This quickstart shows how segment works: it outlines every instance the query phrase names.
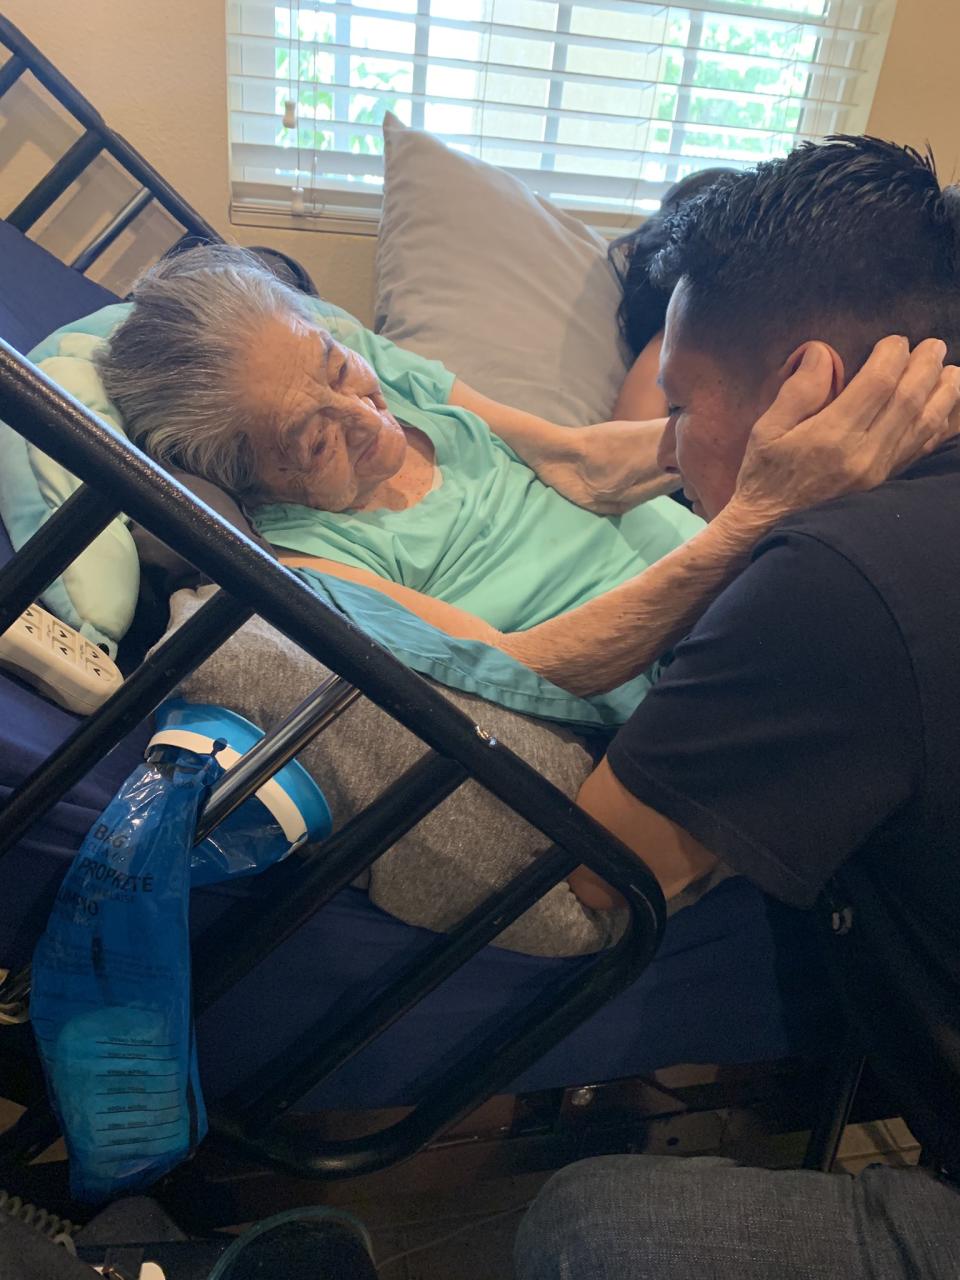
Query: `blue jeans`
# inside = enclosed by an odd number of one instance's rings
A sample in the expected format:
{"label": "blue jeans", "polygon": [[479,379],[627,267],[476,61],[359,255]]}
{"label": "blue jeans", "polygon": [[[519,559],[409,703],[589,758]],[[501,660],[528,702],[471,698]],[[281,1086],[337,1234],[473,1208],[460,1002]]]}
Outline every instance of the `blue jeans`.
{"label": "blue jeans", "polygon": [[580,1161],[559,1172],[544,1186],[520,1226],[516,1244],[517,1280],[949,1280],[960,1277],[960,1192],[922,1171],[872,1166],[856,1177],[793,1170],[780,1172],[741,1167],[720,1158],[613,1156]]}

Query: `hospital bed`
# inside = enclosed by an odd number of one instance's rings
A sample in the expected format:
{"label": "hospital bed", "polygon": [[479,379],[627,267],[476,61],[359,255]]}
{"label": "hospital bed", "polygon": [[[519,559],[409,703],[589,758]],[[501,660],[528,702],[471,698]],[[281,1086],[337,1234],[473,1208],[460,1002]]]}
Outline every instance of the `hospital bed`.
{"label": "hospital bed", "polygon": [[[122,510],[223,587],[197,616],[131,671],[124,685],[95,716],[81,721],[6,674],[0,679],[0,994],[0,1093],[29,1105],[21,1121],[0,1138],[0,1164],[22,1167],[55,1136],[26,1025],[30,956],[62,874],[96,816],[143,755],[154,707],[255,610],[336,674],[217,785],[201,821],[206,832],[337,716],[360,690],[425,742],[425,755],[401,780],[321,846],[307,846],[257,880],[195,892],[192,913],[201,1069],[215,1141],[232,1153],[303,1176],[339,1179],[376,1170],[406,1158],[494,1093],[552,1095],[558,1104],[572,1088],[637,1077],[677,1063],[743,1064],[823,1057],[835,1046],[835,1024],[800,916],[773,908],[746,880],[731,879],[664,925],[662,896],[644,867],[542,778],[366,637],[132,446],[66,397],[21,356],[58,325],[117,299],[85,273],[148,211],[164,210],[172,237],[220,238],[12,25],[0,16],[0,109],[40,84],[77,123],[81,136],[0,223],[0,418],[74,472],[85,484],[16,556],[0,524],[0,632]],[[350,881],[470,775],[548,836],[552,849],[445,936],[408,926],[379,911]],[[546,961],[490,946],[503,927],[581,862],[618,887],[630,906],[631,924],[618,945],[594,957]],[[48,252],[29,233],[100,155],[132,177],[136,192],[67,265]],[[410,1107],[402,1118],[360,1138],[324,1139],[297,1118],[317,1111]]]}

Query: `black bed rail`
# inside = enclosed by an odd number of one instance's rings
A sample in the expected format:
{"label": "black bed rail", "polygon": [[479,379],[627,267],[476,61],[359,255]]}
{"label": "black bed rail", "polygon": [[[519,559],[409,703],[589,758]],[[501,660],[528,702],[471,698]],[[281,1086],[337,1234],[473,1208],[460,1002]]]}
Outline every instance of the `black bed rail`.
{"label": "black bed rail", "polygon": [[[79,477],[84,485],[0,574],[0,602],[14,585],[12,604],[40,595],[50,580],[101,529],[113,510],[121,510],[172,547],[222,588],[197,614],[163,642],[117,692],[17,789],[0,811],[0,857],[78,778],[254,611],[336,674],[225,775],[206,812],[206,829],[242,801],[344,708],[359,690],[431,748],[403,777],[325,843],[303,849],[262,877],[249,897],[231,906],[196,948],[196,998],[201,1008],[209,1005],[470,776],[549,838],[552,848],[406,965],[342,1027],[317,1026],[268,1064],[211,1116],[214,1133],[245,1152],[308,1176],[341,1177],[376,1169],[412,1154],[430,1138],[505,1085],[639,974],[656,952],[664,922],[664,899],[649,869],[553,785],[447,701],[439,692],[321,601],[302,581],[209,509],[118,433],[102,423],[0,340],[0,418]],[[296,1135],[281,1119],[286,1111],[435,987],[582,862],[619,890],[630,908],[630,924],[618,944],[589,962],[565,966],[561,981],[450,1063],[403,1122],[357,1140],[324,1142]],[[37,1117],[25,1123],[26,1147],[36,1149]],[[77,509],[97,513],[89,526],[78,526]],[[74,537],[68,553],[59,535],[66,527]],[[16,1150],[16,1134],[2,1143],[6,1153]]]}
{"label": "black bed rail", "polygon": [[84,131],[77,140],[4,219],[25,234],[100,154],[107,153],[140,185],[140,189],[103,229],[96,233],[69,265],[84,273],[143,211],[156,201],[190,236],[219,243],[223,237],[193,209],[141,154],[110,127],[96,109],[13,23],[0,14],[0,44],[12,54],[0,68],[0,98],[28,71],[70,113]]}
{"label": "black bed rail", "polygon": [[0,570],[0,633],[4,632],[37,597],[36,584],[51,582],[102,532],[118,513],[115,504],[92,488],[81,486],[20,550],[19,554]]}

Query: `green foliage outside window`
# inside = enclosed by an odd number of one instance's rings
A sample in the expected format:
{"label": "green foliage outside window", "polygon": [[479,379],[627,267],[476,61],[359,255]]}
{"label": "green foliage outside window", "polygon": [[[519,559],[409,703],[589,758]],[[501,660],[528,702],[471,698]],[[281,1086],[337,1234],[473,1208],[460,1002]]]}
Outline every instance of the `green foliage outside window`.
{"label": "green foliage outside window", "polygon": [[[700,157],[760,158],[769,152],[770,134],[791,135],[799,129],[810,64],[816,57],[817,39],[801,18],[822,13],[822,0],[785,0],[777,7],[798,12],[797,26],[763,25],[760,12],[757,20],[708,15],[701,21],[696,50],[688,50],[692,14],[673,15],[667,25],[652,113],[658,124],[650,131],[649,148]],[[385,112],[394,110],[411,89],[411,66],[382,56],[358,61],[355,55],[333,54],[314,47],[300,52],[279,46],[276,52],[277,111],[282,115],[285,84],[298,83],[299,129],[285,130],[278,120],[275,143],[286,148],[348,151],[363,155],[383,155],[382,123]],[[334,91],[337,62],[341,73],[346,60],[350,89]],[[349,132],[333,123],[346,104],[348,124],[370,127]],[[316,44],[334,43],[330,28],[315,33]],[[765,0],[740,0],[760,8]],[[675,121],[682,104],[684,120]]]}
{"label": "green foliage outside window", "polygon": [[[282,84],[297,84],[298,126],[296,130],[285,129],[278,121],[275,142],[282,147],[318,150],[340,149],[336,131],[315,122],[336,120],[335,90],[325,87],[334,77],[330,75],[332,54],[301,50],[298,56],[288,48],[277,48],[276,53],[276,80]],[[350,73],[349,118],[351,123],[376,126],[373,132],[349,132],[347,145],[353,154],[383,155],[383,140],[380,128],[386,113],[397,109],[399,87],[397,82],[408,71],[405,66],[388,67],[376,66],[364,61],[354,64]],[[283,102],[291,90],[280,87],[277,91],[277,112],[282,116]],[[319,37],[320,43],[333,44],[332,33],[328,29]]]}

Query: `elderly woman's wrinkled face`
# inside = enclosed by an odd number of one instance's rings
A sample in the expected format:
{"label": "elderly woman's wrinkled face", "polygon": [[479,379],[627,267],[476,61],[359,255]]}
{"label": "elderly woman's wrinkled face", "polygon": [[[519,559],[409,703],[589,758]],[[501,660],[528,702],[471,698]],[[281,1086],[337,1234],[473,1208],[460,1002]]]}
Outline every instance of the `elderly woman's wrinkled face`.
{"label": "elderly woman's wrinkled face", "polygon": [[250,434],[255,455],[261,500],[294,502],[333,512],[360,506],[378,486],[398,472],[408,447],[403,429],[386,407],[377,377],[365,360],[320,329],[297,319],[266,321],[239,368],[241,388],[256,426]]}

